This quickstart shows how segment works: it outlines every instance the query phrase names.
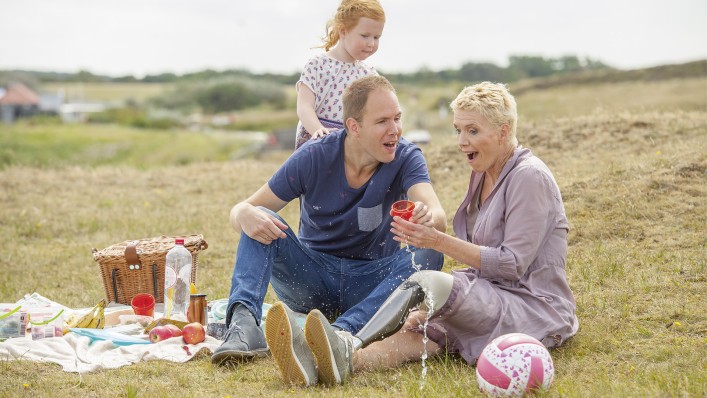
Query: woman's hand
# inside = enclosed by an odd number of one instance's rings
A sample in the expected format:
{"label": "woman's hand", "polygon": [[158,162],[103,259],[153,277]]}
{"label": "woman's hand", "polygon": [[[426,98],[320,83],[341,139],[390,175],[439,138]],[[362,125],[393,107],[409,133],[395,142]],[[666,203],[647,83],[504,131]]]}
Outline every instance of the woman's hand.
{"label": "woman's hand", "polygon": [[[393,239],[396,241],[414,246],[418,248],[426,248],[435,249],[440,241],[440,234],[444,234],[434,228],[429,215],[418,218],[424,220],[426,216],[428,218],[425,222],[419,223],[408,221],[396,216],[392,224],[391,232],[395,235]],[[410,219],[413,220],[414,216]]]}

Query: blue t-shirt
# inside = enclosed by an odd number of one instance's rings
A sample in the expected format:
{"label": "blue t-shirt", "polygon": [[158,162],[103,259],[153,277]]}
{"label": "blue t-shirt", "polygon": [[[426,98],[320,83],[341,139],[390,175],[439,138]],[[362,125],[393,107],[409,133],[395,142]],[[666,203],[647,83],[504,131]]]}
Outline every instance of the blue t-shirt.
{"label": "blue t-shirt", "polygon": [[349,186],[344,173],[344,140],[347,132],[343,128],[317,140],[309,141],[292,154],[268,182],[270,189],[282,200],[288,202],[300,197],[300,216],[299,237],[302,243],[315,250],[344,258],[373,260],[391,255],[401,247],[394,239],[390,229],[391,217],[388,212],[394,201],[406,198],[406,192],[412,186],[419,183],[430,183],[427,165],[419,147],[401,138],[396,151],[395,159],[389,163],[380,165],[368,182],[356,190]]}

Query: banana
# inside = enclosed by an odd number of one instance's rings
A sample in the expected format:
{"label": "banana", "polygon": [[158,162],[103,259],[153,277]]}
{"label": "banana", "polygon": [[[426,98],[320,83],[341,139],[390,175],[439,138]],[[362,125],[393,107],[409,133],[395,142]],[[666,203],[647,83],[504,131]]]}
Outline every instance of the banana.
{"label": "banana", "polygon": [[105,321],[104,306],[100,306],[98,310],[97,312],[98,312],[94,318],[96,321],[95,325],[91,325],[95,328],[98,329],[103,329],[105,324]]}
{"label": "banana", "polygon": [[105,316],[104,311],[106,304],[105,299],[103,299],[84,315],[81,317],[71,322],[67,323],[67,327],[64,332],[67,333],[69,328],[89,328],[102,329],[105,324]]}

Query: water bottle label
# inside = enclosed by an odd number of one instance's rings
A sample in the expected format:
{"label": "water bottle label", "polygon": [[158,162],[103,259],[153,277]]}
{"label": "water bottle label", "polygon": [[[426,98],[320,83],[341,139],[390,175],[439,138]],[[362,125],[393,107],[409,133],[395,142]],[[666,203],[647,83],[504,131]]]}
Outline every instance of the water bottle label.
{"label": "water bottle label", "polygon": [[170,267],[165,267],[165,290],[174,286],[176,282],[177,278],[176,270]]}

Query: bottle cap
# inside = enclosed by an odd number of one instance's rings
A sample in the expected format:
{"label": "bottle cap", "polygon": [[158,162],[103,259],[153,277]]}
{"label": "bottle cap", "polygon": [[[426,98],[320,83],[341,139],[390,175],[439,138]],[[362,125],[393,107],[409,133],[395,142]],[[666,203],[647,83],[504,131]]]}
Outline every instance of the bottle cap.
{"label": "bottle cap", "polygon": [[182,238],[176,238],[175,240],[175,244],[178,245],[184,245],[184,239]]}

